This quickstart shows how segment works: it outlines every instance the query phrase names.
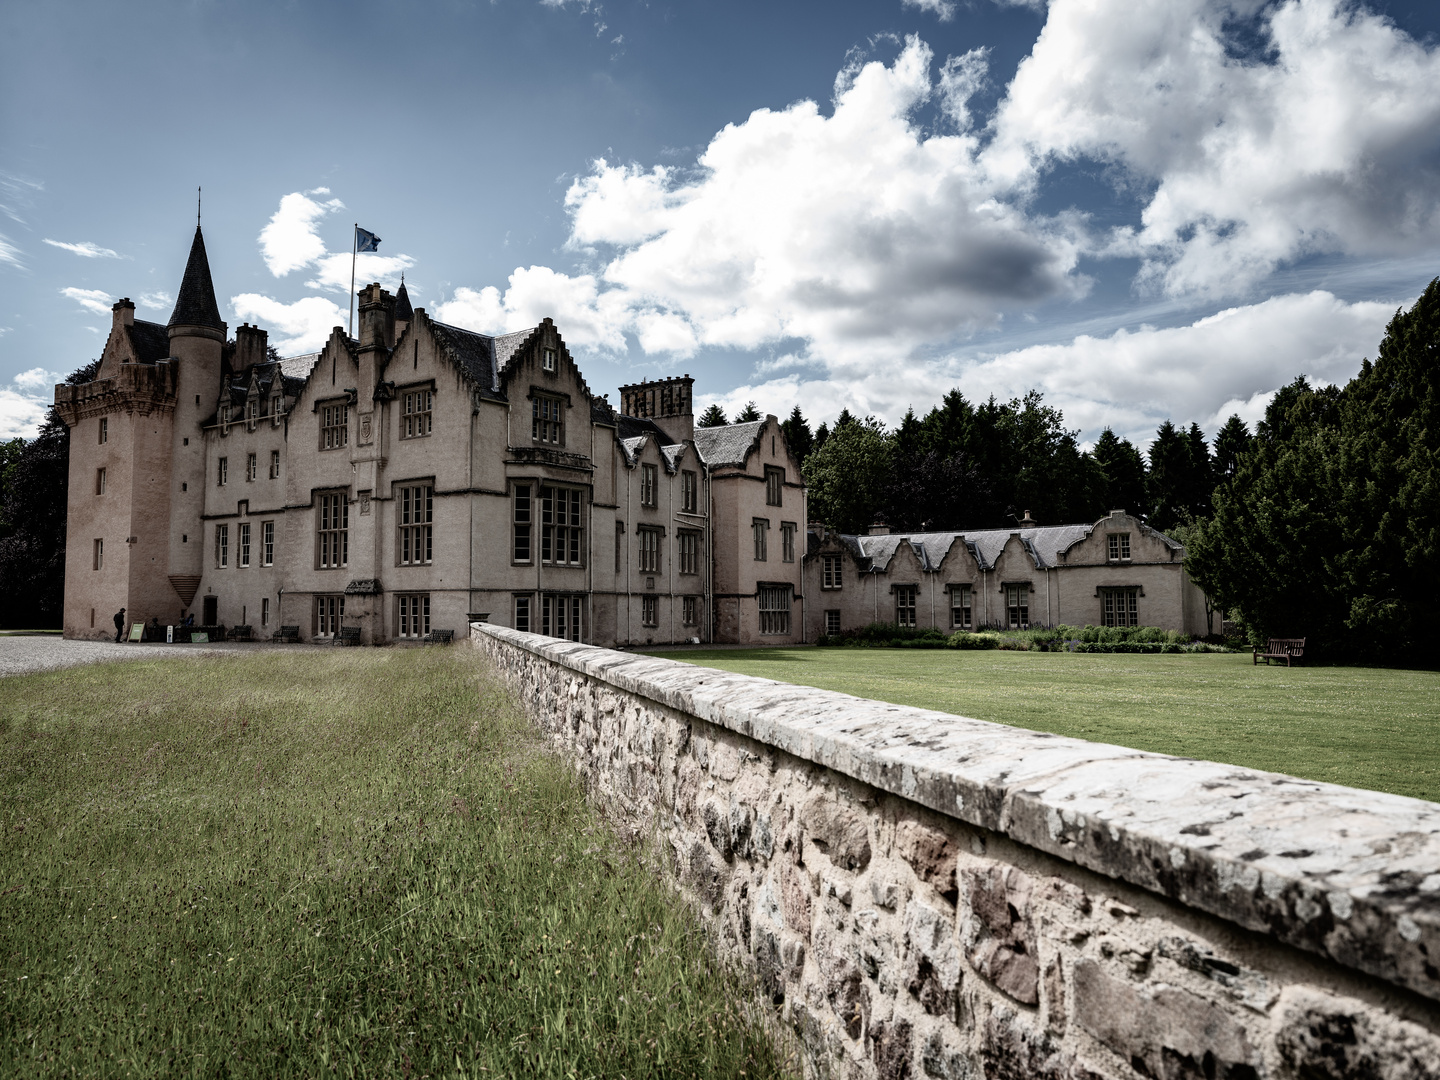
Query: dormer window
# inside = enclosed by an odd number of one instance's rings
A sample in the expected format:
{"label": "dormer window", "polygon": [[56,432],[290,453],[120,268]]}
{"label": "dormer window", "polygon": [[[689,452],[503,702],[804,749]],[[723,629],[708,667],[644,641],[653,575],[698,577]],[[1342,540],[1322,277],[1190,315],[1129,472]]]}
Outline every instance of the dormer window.
{"label": "dormer window", "polygon": [[552,348],[547,348],[542,349],[542,369],[547,372],[556,372],[556,350]]}
{"label": "dormer window", "polygon": [[245,418],[248,425],[253,429],[254,424],[258,414],[258,400],[254,399],[248,399],[245,406]]}

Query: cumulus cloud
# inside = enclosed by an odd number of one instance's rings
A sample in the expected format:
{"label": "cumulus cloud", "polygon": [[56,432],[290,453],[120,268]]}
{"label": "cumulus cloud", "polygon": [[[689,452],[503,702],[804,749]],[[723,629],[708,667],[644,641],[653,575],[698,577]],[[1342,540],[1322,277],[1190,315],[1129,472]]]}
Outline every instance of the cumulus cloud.
{"label": "cumulus cloud", "polygon": [[[968,126],[965,101],[984,77],[984,53],[976,52],[943,66],[939,85],[931,77],[933,54],[924,42],[911,36],[893,63],[860,63],[841,71],[830,116],[809,100],[778,110],[762,109],[716,134],[691,172],[598,162],[566,192],[574,245],[606,252],[605,284],[626,294],[636,328],[660,328],[648,338],[655,346],[685,353],[693,344],[749,348],[788,337],[804,338],[816,354],[831,359],[881,343],[895,356],[922,342],[951,337],[995,322],[1004,309],[1083,291],[1084,283],[1073,274],[1079,246],[1073,222],[1028,216],[999,199],[977,162],[978,140]],[[926,132],[915,115],[938,92],[958,131]]]}
{"label": "cumulus cloud", "polygon": [[91,290],[74,287],[66,287],[59,290],[61,294],[75,301],[83,308],[97,314],[109,316],[112,311],[113,302],[109,294],[101,290]]}
{"label": "cumulus cloud", "polygon": [[1036,190],[1051,163],[1094,160],[1110,164],[1125,183],[1145,192],[1140,227],[1119,230],[1111,239],[1108,253],[1143,258],[1142,280],[1170,293],[1211,297],[1241,294],[1283,264],[1316,253],[1388,257],[1433,248],[1440,236],[1440,53],[1415,41],[1388,20],[1341,0],[1294,0],[1264,5],[1245,0],[1052,0],[1044,29],[998,107],[985,163],[997,181]]}
{"label": "cumulus cloud", "polygon": [[112,249],[101,247],[91,241],[84,241],[77,243],[64,242],[46,238],[42,241],[48,245],[65,250],[86,258],[109,258],[120,259],[121,255]]}
{"label": "cumulus cloud", "polygon": [[955,14],[956,6],[953,0],[902,0],[902,7],[912,7],[935,15],[943,22],[950,21]]}
{"label": "cumulus cloud", "polygon": [[8,385],[0,385],[0,439],[23,438],[29,439],[35,437],[48,409],[53,402],[53,386],[64,379],[63,375],[37,367],[16,375]]}
{"label": "cumulus cloud", "polygon": [[139,301],[140,305],[147,308],[162,310],[172,308],[174,300],[171,294],[163,290],[156,290],[141,294]]}
{"label": "cumulus cloud", "polygon": [[[323,218],[346,205],[338,197],[321,201],[315,197],[330,194],[328,187],[303,192],[293,192],[282,197],[278,208],[259,235],[261,253],[269,270],[275,277],[284,277],[294,271],[308,268],[315,274],[305,285],[320,290],[336,291],[349,295],[353,262],[347,253],[329,251],[318,231]],[[356,285],[376,281],[393,285],[403,271],[413,265],[413,259],[404,255],[393,256],[365,252],[356,257],[354,267]]]}
{"label": "cumulus cloud", "polygon": [[313,296],[288,304],[257,293],[244,293],[232,297],[230,303],[237,317],[264,326],[278,336],[270,342],[281,354],[295,354],[318,350],[329,337],[333,328],[346,326],[348,311],[328,298]]}
{"label": "cumulus cloud", "polygon": [[492,286],[477,290],[466,287],[457,288],[451,299],[438,305],[433,315],[440,321],[491,334],[511,332],[535,326],[546,316],[553,318],[568,344],[586,349],[619,352],[625,348],[624,331],[633,319],[625,296],[614,290],[602,291],[594,275],[569,276],[545,267],[516,268],[504,293]]}

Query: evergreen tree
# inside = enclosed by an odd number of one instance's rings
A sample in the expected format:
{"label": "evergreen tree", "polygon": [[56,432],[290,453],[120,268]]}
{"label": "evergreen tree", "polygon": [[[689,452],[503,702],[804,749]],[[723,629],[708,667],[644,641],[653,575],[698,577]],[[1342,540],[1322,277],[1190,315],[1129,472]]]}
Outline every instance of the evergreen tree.
{"label": "evergreen tree", "polygon": [[709,428],[725,426],[729,423],[723,410],[718,404],[711,404],[702,414],[696,425],[701,428]]}
{"label": "evergreen tree", "polygon": [[796,404],[788,419],[781,424],[786,443],[795,461],[802,464],[812,450],[815,442],[808,422],[801,413],[800,407]]}
{"label": "evergreen tree", "polygon": [[889,497],[887,489],[891,481],[890,446],[882,423],[871,416],[862,421],[837,422],[835,429],[818,449],[806,460],[802,472],[808,488],[809,517],[845,533],[863,533],[885,507]]}
{"label": "evergreen tree", "polygon": [[842,411],[836,422],[834,430],[838,430],[840,427],[857,422],[851,413],[849,412],[848,408],[842,408]]}
{"label": "evergreen tree", "polygon": [[1241,457],[1251,448],[1252,440],[1248,427],[1238,415],[1232,415],[1217,433],[1214,443],[1214,470],[1217,483],[1227,482],[1236,474]]}
{"label": "evergreen tree", "polygon": [[1144,516],[1147,508],[1145,464],[1138,449],[1128,440],[1119,438],[1110,427],[1105,427],[1096,443],[1091,455],[1104,472],[1106,477],[1105,496],[1106,510],[1122,509],[1132,514]]}
{"label": "evergreen tree", "polygon": [[749,401],[736,416],[734,422],[739,423],[753,422],[763,419],[756,406],[755,401]]}
{"label": "evergreen tree", "polygon": [[1186,435],[1188,451],[1188,466],[1182,487],[1183,504],[1190,519],[1195,520],[1209,516],[1212,510],[1211,496],[1215,485],[1214,465],[1209,446],[1198,423],[1192,423]]}
{"label": "evergreen tree", "polygon": [[828,439],[830,434],[830,429],[823,421],[816,431],[813,444],[811,449],[811,453],[818,452]]}
{"label": "evergreen tree", "polygon": [[1149,450],[1149,468],[1147,480],[1148,523],[1162,531],[1191,520],[1189,503],[1193,490],[1191,450],[1189,439],[1167,419],[1159,428]]}

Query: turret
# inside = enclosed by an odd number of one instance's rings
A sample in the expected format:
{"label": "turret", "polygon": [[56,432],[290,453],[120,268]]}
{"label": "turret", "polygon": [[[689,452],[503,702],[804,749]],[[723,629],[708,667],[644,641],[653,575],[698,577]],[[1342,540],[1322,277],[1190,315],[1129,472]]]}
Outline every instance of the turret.
{"label": "turret", "polygon": [[413,320],[414,314],[402,276],[402,280],[398,291],[395,297],[394,320],[394,336],[390,343],[392,347],[406,331]]}
{"label": "turret", "polygon": [[694,433],[693,400],[693,378],[687,374],[680,377],[638,383],[620,387],[623,415],[653,419],[674,444],[693,439]]}

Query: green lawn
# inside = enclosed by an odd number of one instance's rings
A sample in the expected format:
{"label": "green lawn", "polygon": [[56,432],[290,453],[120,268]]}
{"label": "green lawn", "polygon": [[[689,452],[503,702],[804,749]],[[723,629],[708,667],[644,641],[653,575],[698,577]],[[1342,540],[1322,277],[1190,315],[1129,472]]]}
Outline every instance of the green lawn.
{"label": "green lawn", "polygon": [[926,707],[1022,727],[1183,756],[1209,759],[1304,777],[1440,801],[1440,673],[1344,667],[1255,667],[1248,654],[1150,655],[829,648],[679,651],[660,654],[678,660],[896,703]]}
{"label": "green lawn", "polygon": [[705,934],[640,852],[615,839],[587,808],[579,783],[465,649],[271,651],[239,657],[134,661],[0,680],[0,1076],[766,1077],[779,1074],[774,1049],[747,1013],[747,988],[712,962]]}

